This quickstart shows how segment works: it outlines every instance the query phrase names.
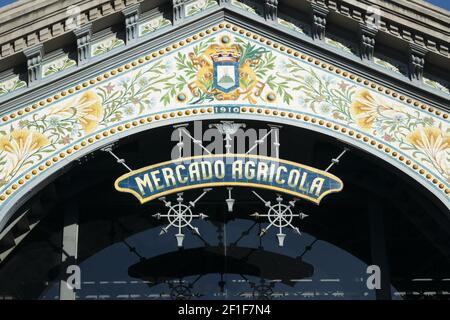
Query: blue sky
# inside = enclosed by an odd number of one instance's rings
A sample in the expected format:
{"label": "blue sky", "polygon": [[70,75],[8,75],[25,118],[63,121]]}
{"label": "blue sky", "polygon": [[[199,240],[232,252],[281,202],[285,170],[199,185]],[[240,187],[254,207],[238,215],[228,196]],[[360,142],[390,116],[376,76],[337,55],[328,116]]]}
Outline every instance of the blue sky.
{"label": "blue sky", "polygon": [[444,8],[448,10],[450,10],[450,0],[427,0],[427,2],[431,3],[437,6]]}
{"label": "blue sky", "polygon": [[4,6],[11,3],[15,1],[16,0],[0,0],[0,7]]}

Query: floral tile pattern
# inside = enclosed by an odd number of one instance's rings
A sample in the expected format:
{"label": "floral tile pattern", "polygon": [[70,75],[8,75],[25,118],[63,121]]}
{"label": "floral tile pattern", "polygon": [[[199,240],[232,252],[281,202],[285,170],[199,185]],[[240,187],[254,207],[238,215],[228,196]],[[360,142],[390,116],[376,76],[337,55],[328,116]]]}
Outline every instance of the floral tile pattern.
{"label": "floral tile pattern", "polygon": [[69,58],[67,53],[65,55],[47,63],[43,64],[42,69],[42,77],[44,78],[56,73],[74,66],[77,64],[75,60]]}
{"label": "floral tile pattern", "polygon": [[449,94],[450,94],[450,89],[439,82],[425,77],[423,77],[423,83],[428,86],[443,92]]}
{"label": "floral tile pattern", "polygon": [[114,35],[102,40],[95,43],[91,46],[91,56],[97,56],[105,53],[122,46],[125,44],[123,40],[116,37],[118,36]]}
{"label": "floral tile pattern", "polygon": [[280,17],[278,17],[278,24],[279,24],[287,28],[300,33],[305,34],[305,27],[292,22],[286,19],[284,19]]}
{"label": "floral tile pattern", "polygon": [[253,14],[257,14],[256,8],[255,8],[244,3],[238,0],[231,0],[231,4],[248,12]]}
{"label": "floral tile pattern", "polygon": [[18,75],[14,77],[4,81],[0,82],[0,96],[7,94],[16,90],[23,87],[26,87],[26,82],[22,80],[21,81]]}
{"label": "floral tile pattern", "polygon": [[353,53],[351,44],[345,43],[345,40],[343,40],[335,38],[325,37],[325,43],[326,43],[340,50],[344,51],[348,53]]}
{"label": "floral tile pattern", "polygon": [[186,14],[187,17],[192,16],[201,12],[209,8],[216,6],[218,6],[218,4],[216,0],[195,0],[190,3],[186,4],[185,10]]}
{"label": "floral tile pattern", "polygon": [[169,26],[172,24],[170,20],[161,15],[146,22],[140,24],[139,27],[139,36],[143,36],[145,35],[153,32],[164,27]]}
{"label": "floral tile pattern", "polygon": [[374,56],[374,63],[382,67],[395,73],[402,74],[403,67],[398,64],[397,64],[393,61],[388,61],[389,59],[385,57],[380,57]]}
{"label": "floral tile pattern", "polygon": [[[202,106],[214,107],[235,106],[240,109],[246,106],[260,106],[267,109],[297,112],[338,125],[370,137],[418,164],[436,177],[446,186],[450,186],[450,126],[448,120],[384,94],[302,59],[264,45],[260,42],[227,30],[220,30],[155,59],[92,85],[85,89],[0,124],[0,194],[31,170],[46,163],[75,143],[101,133],[126,122],[145,118],[158,112]],[[427,183],[429,181],[405,164],[399,162],[406,171]],[[226,62],[234,70],[216,68],[218,62]],[[367,145],[379,154],[385,154],[383,150]],[[341,134],[330,129],[330,134],[337,135]],[[28,106],[25,102],[20,108]],[[443,192],[434,185],[438,192]]]}

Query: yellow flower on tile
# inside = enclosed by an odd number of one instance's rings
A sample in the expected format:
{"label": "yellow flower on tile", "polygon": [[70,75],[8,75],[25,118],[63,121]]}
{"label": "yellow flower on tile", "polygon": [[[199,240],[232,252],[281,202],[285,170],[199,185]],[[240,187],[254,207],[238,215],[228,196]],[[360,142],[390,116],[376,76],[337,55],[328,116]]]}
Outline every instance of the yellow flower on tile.
{"label": "yellow flower on tile", "polygon": [[407,136],[407,141],[422,150],[426,152],[430,157],[435,158],[441,153],[446,150],[450,150],[450,134],[444,134],[442,130],[438,128],[434,127],[423,127],[417,129],[413,132]]}
{"label": "yellow flower on tile", "polygon": [[49,141],[43,134],[26,129],[21,129],[19,130],[14,130],[8,135],[0,136],[0,151],[6,152],[6,162],[4,166],[1,170],[2,172],[1,179],[4,180],[23,162],[27,157],[35,151],[47,145]]}
{"label": "yellow flower on tile", "polygon": [[0,150],[4,151],[8,153],[16,156],[19,158],[23,158],[27,154],[31,152],[39,149],[44,146],[48,144],[48,139],[42,134],[38,132],[31,131],[27,129],[13,130],[10,135],[0,137]]}
{"label": "yellow flower on tile", "polygon": [[393,108],[387,105],[385,101],[378,97],[372,94],[367,90],[364,89],[358,92],[352,103],[350,107],[350,112],[352,117],[356,122],[359,127],[365,130],[370,130],[372,127],[374,122],[381,112],[387,111],[391,110],[392,112]]}
{"label": "yellow flower on tile", "polygon": [[422,127],[407,135],[407,141],[418,148],[420,150],[431,160],[433,164],[438,170],[442,174],[448,179],[450,178],[450,165],[448,160],[450,153],[450,135],[444,132],[440,129],[436,127]]}
{"label": "yellow flower on tile", "polygon": [[70,116],[74,115],[74,116],[80,124],[85,134],[89,134],[97,128],[99,122],[102,118],[103,114],[103,108],[100,97],[93,91],[89,90],[74,98],[70,100],[65,104],[52,109],[50,113],[59,115]]}

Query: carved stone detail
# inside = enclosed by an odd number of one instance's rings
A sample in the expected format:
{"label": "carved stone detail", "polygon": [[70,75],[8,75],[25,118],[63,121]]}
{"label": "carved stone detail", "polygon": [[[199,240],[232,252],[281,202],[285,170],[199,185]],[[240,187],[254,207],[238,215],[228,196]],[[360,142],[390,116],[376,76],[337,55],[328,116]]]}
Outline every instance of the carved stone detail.
{"label": "carved stone detail", "polygon": [[409,51],[409,75],[411,80],[417,82],[421,82],[423,77],[423,73],[425,62],[425,56],[427,52],[427,50],[420,46],[415,44],[410,44]]}
{"label": "carved stone detail", "polygon": [[325,38],[326,25],[327,21],[327,16],[329,11],[326,7],[313,3],[312,6],[312,28],[311,30],[312,34],[312,38],[315,40],[324,40]]}
{"label": "carved stone detail", "polygon": [[34,47],[29,48],[24,51],[27,61],[27,66],[28,86],[32,85],[41,79],[42,75],[42,63],[43,49],[43,45],[41,44]]}
{"label": "carved stone detail", "polygon": [[172,0],[173,8],[173,25],[179,24],[184,18],[185,16],[185,1],[183,0]]}
{"label": "carved stone detail", "polygon": [[140,8],[139,4],[135,4],[135,5],[125,8],[122,12],[124,16],[125,20],[125,31],[126,35],[125,39],[127,44],[132,42],[138,38],[138,30],[139,12],[139,8]]}
{"label": "carved stone detail", "polygon": [[76,37],[77,45],[77,61],[79,65],[86,63],[89,60],[90,56],[91,38],[92,28],[92,24],[87,24],[73,31]]}
{"label": "carved stone detail", "polygon": [[375,37],[378,31],[378,30],[370,27],[364,24],[360,24],[360,48],[361,58],[364,60],[373,60],[374,51],[375,45]]}
{"label": "carved stone detail", "polygon": [[276,22],[277,20],[278,13],[277,10],[278,4],[278,0],[265,0],[265,18],[266,20]]}

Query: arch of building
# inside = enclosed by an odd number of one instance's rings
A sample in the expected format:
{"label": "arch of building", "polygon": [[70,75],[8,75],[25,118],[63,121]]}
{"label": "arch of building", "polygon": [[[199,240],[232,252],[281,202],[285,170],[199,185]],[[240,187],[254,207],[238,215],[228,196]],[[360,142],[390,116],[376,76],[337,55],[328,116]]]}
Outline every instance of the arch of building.
{"label": "arch of building", "polygon": [[230,23],[223,22],[174,41],[170,45],[146,51],[133,59],[108,70],[103,70],[79,83],[73,83],[64,90],[50,93],[38,101],[31,102],[25,101],[10,112],[2,116],[0,146],[1,185],[0,190],[0,227],[4,226],[8,219],[34,188],[69,163],[116,140],[139,131],[199,119],[252,119],[303,127],[335,137],[372,154],[401,170],[425,187],[449,208],[449,149],[450,142],[448,116],[444,111],[423,107],[423,103],[369,80],[276,41]]}
{"label": "arch of building", "polygon": [[[300,199],[295,208],[308,214],[310,218],[294,223],[303,231],[301,236],[287,230],[287,245],[291,253],[302,253],[304,243],[309,244],[313,237],[332,246],[334,252],[342,250],[353,262],[343,259],[342,264],[348,263],[362,266],[383,263],[371,248],[377,244],[376,236],[380,231],[372,221],[375,217],[383,219],[392,285],[399,291],[410,291],[417,283],[401,279],[426,276],[445,279],[448,268],[448,250],[445,245],[449,224],[443,203],[401,170],[355,146],[331,136],[284,122],[280,132],[280,156],[284,159],[326,168],[332,159],[346,147],[351,148],[331,172],[344,180],[344,191],[326,197],[319,205]],[[127,261],[110,266],[116,277],[125,276],[152,281],[158,272],[148,271],[145,264],[152,264],[152,257],[158,260],[164,251],[168,260],[172,256],[180,260],[179,253],[209,251],[196,237],[186,232],[186,250],[178,251],[172,234],[157,235],[166,222],[152,217],[155,213],[167,210],[163,202],[155,200],[142,205],[130,194],[117,192],[113,185],[114,179],[128,171],[108,153],[97,149],[89,152],[85,157],[58,170],[43,183],[34,188],[38,194],[31,194],[31,200],[20,208],[19,213],[26,211],[27,221],[34,230],[2,263],[0,278],[3,284],[2,294],[20,297],[36,298],[43,294],[51,299],[53,290],[64,273],[64,267],[73,260],[61,261],[61,225],[72,209],[79,214],[79,229],[77,263],[83,271],[83,280],[104,280],[92,269],[101,270],[102,260],[116,250],[126,253]],[[251,215],[254,210],[264,210],[264,205],[246,188],[235,187],[233,193],[236,203],[234,213],[227,213],[223,197],[227,190],[219,188],[212,190],[200,203],[196,211],[208,214],[207,221],[195,221],[203,237],[214,237],[217,226],[226,219],[227,229],[238,226],[245,229],[248,224],[258,223]],[[137,131],[115,142],[113,148],[115,154],[126,160],[127,165],[134,169],[144,166],[149,162],[164,162],[177,141],[168,144],[174,129],[171,125]],[[267,121],[249,117],[228,119],[246,123],[249,128],[267,128]],[[272,230],[264,240],[264,253],[274,250],[275,235]],[[304,261],[313,265],[315,277],[319,277],[324,266],[307,255]],[[140,266],[124,266],[136,259],[131,246],[136,246],[137,253],[146,257]],[[203,129],[223,118],[210,118],[206,115],[194,119],[201,120]],[[215,269],[199,268],[198,259],[190,259],[192,269],[213,273]],[[23,231],[22,217],[18,217],[19,222],[12,229],[14,236],[19,236]],[[274,200],[275,193],[262,190],[256,190],[266,199]],[[202,190],[185,191],[186,199],[194,199]],[[253,230],[250,237],[258,243],[257,230]],[[166,270],[168,274],[177,274],[175,266]],[[235,248],[244,249],[249,243],[245,241]],[[417,286],[424,290],[431,283],[421,283]],[[89,295],[88,290],[80,292],[80,298]],[[175,200],[177,195],[167,195],[167,200]],[[187,123],[188,130],[199,123]],[[414,246],[415,250],[405,250],[405,246]],[[34,260],[32,265],[24,262]],[[281,195],[286,200],[290,195]]]}

